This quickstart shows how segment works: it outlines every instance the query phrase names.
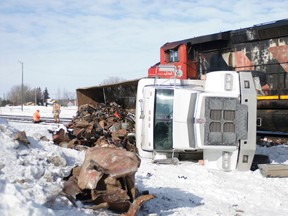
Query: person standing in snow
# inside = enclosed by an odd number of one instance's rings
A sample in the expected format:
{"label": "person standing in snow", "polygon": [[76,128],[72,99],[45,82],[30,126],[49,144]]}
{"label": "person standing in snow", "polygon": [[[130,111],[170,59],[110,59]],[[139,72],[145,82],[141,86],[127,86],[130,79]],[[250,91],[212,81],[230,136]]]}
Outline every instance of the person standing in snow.
{"label": "person standing in snow", "polygon": [[60,107],[61,107],[55,100],[53,104],[53,109],[52,111],[54,119],[54,123],[59,123],[60,121],[60,111],[61,113]]}
{"label": "person standing in snow", "polygon": [[40,119],[40,110],[36,110],[33,115],[33,119],[32,122],[34,123],[38,123],[42,122]]}

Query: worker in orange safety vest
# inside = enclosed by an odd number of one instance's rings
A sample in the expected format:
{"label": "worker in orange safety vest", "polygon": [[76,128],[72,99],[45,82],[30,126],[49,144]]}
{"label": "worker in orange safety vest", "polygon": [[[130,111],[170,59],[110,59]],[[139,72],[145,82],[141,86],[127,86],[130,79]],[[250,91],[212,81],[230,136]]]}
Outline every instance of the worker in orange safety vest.
{"label": "worker in orange safety vest", "polygon": [[32,122],[34,123],[38,123],[42,122],[40,119],[40,110],[36,110],[34,114],[33,113],[33,118]]}

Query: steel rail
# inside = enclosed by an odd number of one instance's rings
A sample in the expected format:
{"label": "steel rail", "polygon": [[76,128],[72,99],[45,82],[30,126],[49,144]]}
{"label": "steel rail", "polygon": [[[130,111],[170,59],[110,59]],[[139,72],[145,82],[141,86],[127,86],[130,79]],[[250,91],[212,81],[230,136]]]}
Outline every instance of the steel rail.
{"label": "steel rail", "polygon": [[[0,114],[0,118],[3,118],[7,120],[8,121],[15,122],[32,123],[32,119],[31,116],[12,115],[6,115]],[[54,123],[54,119],[51,117],[41,117],[41,119],[43,122],[50,123]],[[68,123],[73,119],[71,118],[60,118],[60,123],[64,124]]]}

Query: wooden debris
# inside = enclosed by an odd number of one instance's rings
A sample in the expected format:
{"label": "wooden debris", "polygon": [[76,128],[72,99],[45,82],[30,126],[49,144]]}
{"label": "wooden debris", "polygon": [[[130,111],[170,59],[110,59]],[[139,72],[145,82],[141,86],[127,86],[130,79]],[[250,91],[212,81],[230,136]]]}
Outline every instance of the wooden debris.
{"label": "wooden debris", "polygon": [[264,177],[279,177],[283,178],[284,177],[288,177],[288,165],[286,164],[258,164],[259,169],[261,173]]}

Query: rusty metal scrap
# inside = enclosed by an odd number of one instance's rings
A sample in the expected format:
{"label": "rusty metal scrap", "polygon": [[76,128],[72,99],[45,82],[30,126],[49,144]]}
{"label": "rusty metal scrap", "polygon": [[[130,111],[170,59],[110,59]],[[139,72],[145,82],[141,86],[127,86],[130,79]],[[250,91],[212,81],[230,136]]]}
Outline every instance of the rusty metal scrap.
{"label": "rusty metal scrap", "polygon": [[53,143],[54,142],[56,144],[60,144],[62,142],[66,142],[70,141],[69,137],[68,136],[63,128],[61,128],[61,129],[56,132],[58,133],[52,134]]}
{"label": "rusty metal scrap", "polygon": [[70,175],[64,179],[65,181],[63,190],[60,194],[64,195],[77,207],[76,200],[81,201],[86,208],[95,209],[108,209],[122,214],[131,216],[136,215],[140,207],[144,202],[154,198],[153,194],[140,194],[135,187],[135,174],[140,165],[141,161],[137,154],[135,138],[127,135],[135,133],[133,114],[127,112],[114,102],[109,105],[99,104],[95,106],[87,105],[83,105],[79,107],[77,114],[67,126],[67,133],[62,129],[56,132],[52,136],[54,143],[63,147],[72,148],[78,150],[85,150],[85,159],[82,165],[73,168]]}
{"label": "rusty metal scrap", "polygon": [[57,131],[52,137],[54,143],[65,147],[79,149],[78,145],[83,146],[91,147],[98,146],[106,146],[113,145],[117,147],[122,147],[129,151],[137,151],[135,144],[130,142],[131,139],[126,138],[128,133],[134,133],[135,131],[134,121],[132,116],[133,114],[127,112],[115,103],[111,103],[109,106],[102,104],[97,104],[97,106],[92,106],[87,104],[80,106],[76,116],[72,120],[66,127],[69,133],[66,133],[62,130]]}
{"label": "rusty metal scrap", "polygon": [[125,176],[136,172],[140,164],[140,159],[134,153],[126,151],[125,149],[112,148],[106,147],[94,147],[86,150],[85,160],[80,171],[78,182],[78,186],[82,189],[95,189],[97,184],[100,179],[104,174],[108,175],[112,178],[117,178]]}
{"label": "rusty metal scrap", "polygon": [[14,136],[14,140],[18,140],[19,142],[23,144],[27,147],[29,148],[29,145],[30,143],[28,139],[25,131],[21,131],[17,132]]}
{"label": "rusty metal scrap", "polygon": [[[135,174],[141,162],[137,155],[133,152],[129,152],[123,148],[111,147],[93,147],[86,150],[85,155],[85,159],[81,167],[76,167],[74,168],[64,184],[63,192],[69,199],[80,200],[86,208],[97,209],[104,208],[128,215],[136,215],[140,207],[144,202],[154,198],[154,196],[150,194],[139,194],[135,187]],[[74,204],[77,203],[73,201]]]}

